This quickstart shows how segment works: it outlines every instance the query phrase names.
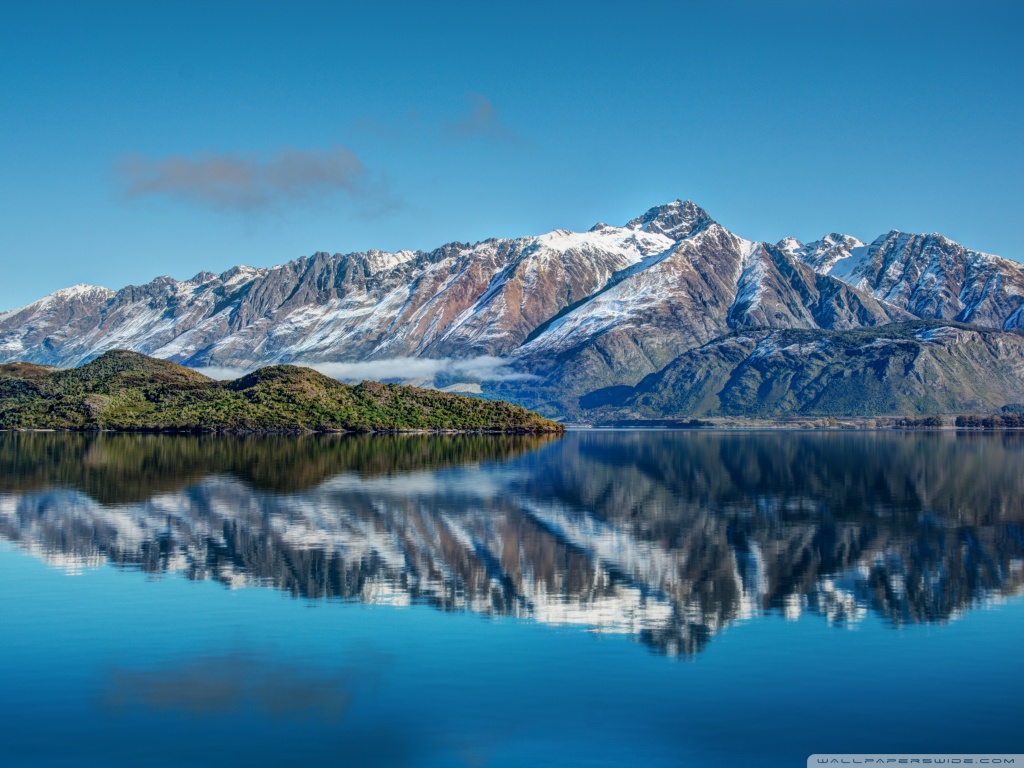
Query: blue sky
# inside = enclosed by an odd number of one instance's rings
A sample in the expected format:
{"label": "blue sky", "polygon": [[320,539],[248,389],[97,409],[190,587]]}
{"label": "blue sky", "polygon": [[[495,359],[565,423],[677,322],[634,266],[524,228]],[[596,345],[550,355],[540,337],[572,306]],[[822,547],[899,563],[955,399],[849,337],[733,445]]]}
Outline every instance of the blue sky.
{"label": "blue sky", "polygon": [[313,252],[436,247],[445,242],[539,233],[558,227],[584,230],[598,221],[620,224],[661,201],[690,197],[737,235],[773,241],[790,234],[806,241],[836,230],[870,240],[891,228],[942,233],[974,248],[1024,260],[1024,46],[1020,45],[1024,2],[723,1],[704,3],[191,3],[5,3],[0,10],[0,309],[14,308],[77,281],[119,287],[169,274],[179,279],[240,264],[273,265]]}

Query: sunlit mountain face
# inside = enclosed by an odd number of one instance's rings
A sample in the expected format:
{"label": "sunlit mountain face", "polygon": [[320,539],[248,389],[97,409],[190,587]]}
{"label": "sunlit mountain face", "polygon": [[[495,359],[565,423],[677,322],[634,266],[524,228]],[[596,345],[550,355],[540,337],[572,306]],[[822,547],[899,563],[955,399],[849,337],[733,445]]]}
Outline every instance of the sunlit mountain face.
{"label": "sunlit mountain face", "polygon": [[399,606],[414,603],[633,636],[661,654],[693,655],[733,623],[770,611],[792,619],[808,613],[845,626],[875,611],[893,625],[950,621],[959,613],[1021,591],[1024,559],[1024,435],[656,432],[573,432],[566,436],[214,437],[92,434],[0,434],[0,535],[69,573],[107,565],[219,582],[229,587],[270,587],[309,600],[333,599]]}
{"label": "sunlit mountain face", "polygon": [[21,361],[72,368],[115,348],[132,350],[231,378],[262,366],[283,363],[310,365],[345,381],[385,379],[487,394],[575,423],[608,425],[648,419],[702,416],[891,416],[995,412],[1024,403],[1024,265],[977,251],[940,236],[889,231],[868,243],[837,232],[806,244],[789,237],[774,244],[746,239],[724,227],[694,202],[678,200],[657,205],[619,227],[600,223],[583,233],[559,229],[543,234],[470,243],[452,242],[428,252],[314,254],[268,269],[237,266],[219,275],[204,271],[183,282],[166,277],[117,290],[87,285],[70,286],[0,316],[0,364]]}

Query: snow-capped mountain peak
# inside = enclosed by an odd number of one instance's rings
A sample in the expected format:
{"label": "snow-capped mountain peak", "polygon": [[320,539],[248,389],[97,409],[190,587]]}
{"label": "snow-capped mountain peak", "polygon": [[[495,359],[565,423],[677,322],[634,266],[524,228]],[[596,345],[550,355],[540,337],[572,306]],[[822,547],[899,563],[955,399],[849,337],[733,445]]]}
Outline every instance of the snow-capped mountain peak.
{"label": "snow-capped mountain peak", "polygon": [[691,201],[676,201],[653,207],[639,217],[633,219],[626,224],[626,228],[661,234],[677,241],[692,236],[714,223],[713,219],[701,208]]}
{"label": "snow-capped mountain peak", "polygon": [[805,246],[801,241],[793,237],[787,237],[777,242],[775,246],[791,257],[798,258],[802,253]]}
{"label": "snow-capped mountain peak", "polygon": [[893,229],[877,238],[870,245],[839,249],[835,252],[848,251],[839,258],[824,259],[815,268],[870,293],[877,299],[899,306],[919,317],[956,320],[991,327],[1008,329],[1021,327],[1022,315],[1020,309],[1024,304],[1024,266],[1016,262],[968,249],[938,233],[916,234]]}
{"label": "snow-capped mountain peak", "polygon": [[67,300],[96,296],[104,296],[108,298],[114,294],[114,291],[104,287],[81,283],[67,288],[59,289],[48,296],[54,299]]}
{"label": "snow-capped mountain peak", "polygon": [[778,248],[794,259],[806,264],[820,274],[829,274],[832,268],[837,262],[850,256],[853,249],[863,247],[864,243],[852,236],[838,233],[830,233],[821,239],[805,244],[796,239],[791,237],[783,239],[776,244]]}
{"label": "snow-capped mountain peak", "polygon": [[218,274],[203,272],[184,282],[165,277],[117,291],[82,285],[64,289],[23,308],[0,315],[0,362],[17,360],[58,365],[77,365],[109,349],[129,349],[195,366],[246,368],[276,363],[323,364],[401,361],[387,370],[416,368],[402,361],[413,358],[435,361],[486,359],[489,366],[506,365],[525,381],[544,381],[575,398],[606,387],[631,386],[679,356],[735,330],[754,328],[849,329],[917,318],[951,319],[1003,328],[1024,327],[1024,266],[969,250],[941,236],[889,232],[868,245],[849,235],[831,233],[807,245],[789,237],[775,245],[745,240],[716,223],[693,201],[675,201],[654,207],[620,227],[600,223],[586,233],[557,229],[541,235],[447,244],[433,250],[331,254],[323,251],[271,268],[238,266]]}

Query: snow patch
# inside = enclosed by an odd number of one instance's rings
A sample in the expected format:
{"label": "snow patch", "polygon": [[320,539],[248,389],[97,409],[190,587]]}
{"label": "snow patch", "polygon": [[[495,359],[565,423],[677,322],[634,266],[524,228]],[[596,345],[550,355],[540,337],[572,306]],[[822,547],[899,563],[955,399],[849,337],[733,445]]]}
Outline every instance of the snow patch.
{"label": "snow patch", "polygon": [[930,343],[953,342],[960,341],[963,337],[965,333],[963,330],[947,326],[942,327],[923,329],[917,331],[913,334],[916,339],[923,343]]}
{"label": "snow patch", "polygon": [[779,241],[775,246],[791,257],[799,259],[803,254],[805,245],[795,238],[791,237],[787,237]]}
{"label": "snow patch", "polygon": [[801,262],[809,266],[820,274],[830,274],[835,264],[849,258],[853,249],[864,247],[864,243],[853,236],[835,233],[831,233],[819,240],[803,245],[791,237],[779,242],[779,246],[791,256]]}
{"label": "snow patch", "polygon": [[874,255],[873,246],[860,245],[850,249],[849,256],[836,261],[825,274],[835,277],[862,290],[872,292],[865,275],[866,268],[871,262]]}
{"label": "snow patch", "polygon": [[742,310],[742,316],[758,308],[764,289],[763,281],[766,273],[764,261],[766,254],[763,247],[758,243],[741,240],[740,252],[741,259],[735,281],[737,285],[737,293],[727,315],[731,320],[738,311]]}
{"label": "snow patch", "polygon": [[105,287],[86,284],[77,284],[70,287],[58,290],[49,295],[52,298],[67,300],[72,300],[78,298],[87,298],[92,299],[97,298],[108,299],[114,296],[115,292]]}

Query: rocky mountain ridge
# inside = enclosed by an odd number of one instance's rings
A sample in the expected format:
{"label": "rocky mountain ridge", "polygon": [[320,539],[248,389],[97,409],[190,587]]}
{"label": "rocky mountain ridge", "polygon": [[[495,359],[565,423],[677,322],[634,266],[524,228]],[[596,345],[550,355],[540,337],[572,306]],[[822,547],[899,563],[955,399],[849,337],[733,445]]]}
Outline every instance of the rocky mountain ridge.
{"label": "rocky mountain ridge", "polygon": [[[771,418],[787,416],[873,416],[881,414],[908,415],[997,412],[1008,404],[1024,404],[1024,333],[992,331],[964,324],[915,321],[874,328],[834,331],[753,329],[735,332],[684,354],[634,387],[621,386],[598,390],[580,399],[581,409],[573,413],[576,419],[599,423],[648,419],[712,416]],[[974,376],[980,368],[989,373],[981,385]]]}
{"label": "rocky mountain ridge", "polygon": [[[236,267],[221,274],[201,273],[184,282],[165,277],[117,291],[85,286],[64,289],[20,309],[0,314],[0,362],[17,360],[61,366],[76,365],[112,348],[129,349],[195,367],[225,367],[244,370],[278,363],[326,364],[416,360],[482,360],[454,374],[444,363],[405,379],[434,386],[471,383],[561,415],[581,397],[610,386],[634,386],[685,354],[736,331],[758,328],[840,331],[919,319],[951,320],[1010,330],[1024,326],[1024,267],[1015,262],[971,250],[938,235],[885,234],[867,245],[853,237],[834,233],[807,245],[790,238],[775,244],[748,241],[725,229],[694,203],[677,201],[651,209],[620,227],[600,223],[585,233],[556,230],[540,236],[448,244],[430,252],[316,254],[273,268]],[[358,370],[373,379],[371,366]]]}

